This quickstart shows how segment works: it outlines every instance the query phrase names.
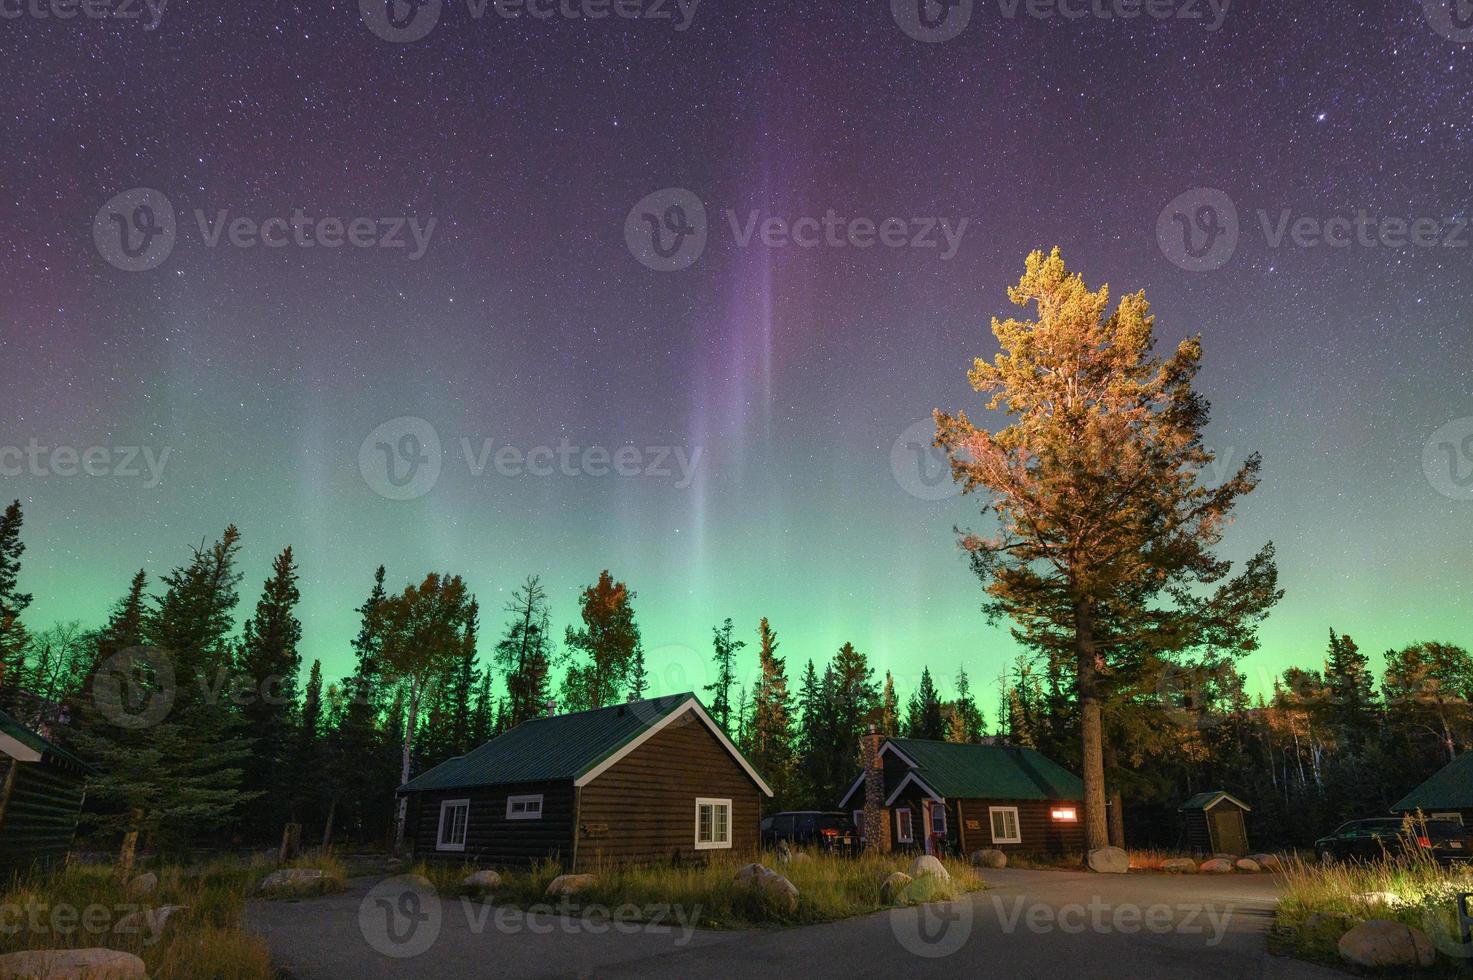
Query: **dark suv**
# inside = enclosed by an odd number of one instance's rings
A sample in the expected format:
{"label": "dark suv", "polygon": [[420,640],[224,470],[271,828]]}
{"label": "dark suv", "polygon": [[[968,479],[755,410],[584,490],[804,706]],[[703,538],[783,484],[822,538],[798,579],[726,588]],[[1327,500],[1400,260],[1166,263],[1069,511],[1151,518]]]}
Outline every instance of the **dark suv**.
{"label": "dark suv", "polygon": [[858,836],[850,817],[840,811],[788,811],[775,814],[762,820],[760,827],[763,847],[773,847],[782,839],[793,845],[829,849],[852,848],[857,845]]}
{"label": "dark suv", "polygon": [[1404,832],[1401,818],[1371,818],[1348,821],[1331,834],[1316,841],[1315,850],[1322,864],[1338,861],[1372,861],[1387,856],[1397,857],[1418,848],[1428,853],[1441,864],[1473,861],[1473,850],[1466,830],[1458,821],[1430,820],[1422,824],[1413,824],[1413,829]]}

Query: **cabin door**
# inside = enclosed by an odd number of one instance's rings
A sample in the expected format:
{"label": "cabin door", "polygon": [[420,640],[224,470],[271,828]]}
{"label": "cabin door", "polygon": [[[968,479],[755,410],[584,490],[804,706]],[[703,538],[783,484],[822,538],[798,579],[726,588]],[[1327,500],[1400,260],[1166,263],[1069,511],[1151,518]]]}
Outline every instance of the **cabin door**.
{"label": "cabin door", "polygon": [[1241,811],[1229,806],[1221,806],[1209,812],[1208,816],[1212,826],[1212,838],[1217,852],[1244,855],[1247,850],[1246,835]]}

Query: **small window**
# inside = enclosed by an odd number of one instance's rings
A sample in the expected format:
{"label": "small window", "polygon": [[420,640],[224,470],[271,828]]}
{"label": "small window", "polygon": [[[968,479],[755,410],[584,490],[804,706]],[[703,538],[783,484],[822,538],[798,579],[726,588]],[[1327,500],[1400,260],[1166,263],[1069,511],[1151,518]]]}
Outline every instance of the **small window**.
{"label": "small window", "polygon": [[506,820],[538,820],[542,818],[543,795],[521,795],[507,797]]}
{"label": "small window", "polygon": [[1064,823],[1078,823],[1077,808],[1070,806],[1066,807],[1060,806],[1051,808],[1050,814],[1053,821]]}
{"label": "small window", "polygon": [[901,843],[914,843],[913,828],[913,813],[909,807],[904,807],[896,810],[897,824],[897,841]]}
{"label": "small window", "polygon": [[696,813],[696,820],[694,849],[699,850],[731,848],[731,800],[700,798],[695,801]]}
{"label": "small window", "polygon": [[442,801],[437,839],[437,850],[448,851],[465,851],[468,823],[469,803],[468,799]]}
{"label": "small window", "polygon": [[1018,807],[989,807],[992,839],[993,843],[1002,844],[1016,844],[1021,842],[1018,811]]}
{"label": "small window", "polygon": [[940,804],[933,804],[930,808],[930,812],[931,834],[945,836],[947,830],[946,812],[944,806]]}

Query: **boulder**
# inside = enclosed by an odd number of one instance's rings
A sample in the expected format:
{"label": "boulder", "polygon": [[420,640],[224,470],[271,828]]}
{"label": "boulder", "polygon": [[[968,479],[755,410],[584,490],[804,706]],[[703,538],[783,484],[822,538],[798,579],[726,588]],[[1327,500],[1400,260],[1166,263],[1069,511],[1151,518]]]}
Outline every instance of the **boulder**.
{"label": "boulder", "polygon": [[325,888],[326,880],[321,869],[284,868],[270,873],[260,884],[259,889],[264,895],[302,895],[321,891]]}
{"label": "boulder", "polygon": [[943,880],[949,880],[949,873],[940,860],[931,855],[922,854],[916,857],[910,865],[909,876],[913,879],[919,878],[925,875],[933,875]]}
{"label": "boulder", "polygon": [[1232,873],[1234,870],[1234,864],[1230,860],[1219,858],[1214,858],[1203,862],[1199,866],[1199,870],[1203,873]]}
{"label": "boulder", "polygon": [[1349,963],[1368,969],[1431,967],[1436,962],[1435,950],[1428,936],[1420,930],[1395,921],[1380,919],[1373,919],[1357,924],[1341,936],[1337,946],[1340,956]]}
{"label": "boulder", "polygon": [[796,910],[799,896],[799,891],[787,878],[778,873],[759,864],[749,864],[738,870],[733,879],[734,884],[738,887],[748,890],[764,904],[784,913],[790,913]]}
{"label": "boulder", "polygon": [[983,849],[974,852],[971,857],[971,863],[975,866],[996,869],[1006,868],[1008,861],[1006,853],[997,849]]}
{"label": "boulder", "polygon": [[1162,872],[1181,874],[1195,874],[1199,870],[1196,862],[1189,858],[1172,858],[1164,861],[1161,866]]}
{"label": "boulder", "polygon": [[144,909],[127,915],[118,920],[114,927],[113,932],[126,935],[142,935],[150,937],[160,936],[171,919],[177,914],[186,910],[187,906],[167,905],[152,909]]}
{"label": "boulder", "polygon": [[1104,847],[1088,852],[1088,868],[1096,873],[1119,874],[1124,874],[1128,872],[1129,866],[1129,856],[1123,849],[1115,847]]}
{"label": "boulder", "polygon": [[1262,866],[1256,861],[1250,858],[1240,858],[1235,863],[1236,870],[1252,873],[1256,873],[1262,871]]}
{"label": "boulder", "polygon": [[895,872],[888,875],[880,885],[880,893],[881,901],[886,904],[894,904],[904,900],[906,890],[913,880],[910,875],[900,872]]}
{"label": "boulder", "polygon": [[463,879],[462,886],[466,890],[474,892],[490,892],[500,887],[502,881],[500,876],[496,871],[487,869],[475,871]]}
{"label": "boulder", "polygon": [[157,887],[158,881],[157,875],[151,871],[136,876],[128,882],[126,890],[128,895],[135,897],[148,895],[154,892]]}
{"label": "boulder", "polygon": [[1281,859],[1276,854],[1262,853],[1258,853],[1247,856],[1252,860],[1259,864],[1263,870],[1276,872],[1282,870],[1283,865]]}
{"label": "boulder", "polygon": [[591,888],[596,883],[596,877],[591,874],[565,874],[554,878],[547,888],[545,893],[546,897],[565,897],[579,894]]}
{"label": "boulder", "polygon": [[7,980],[147,980],[146,966],[138,956],[105,948],[85,948],[62,950],[37,950],[0,955],[0,978]]}

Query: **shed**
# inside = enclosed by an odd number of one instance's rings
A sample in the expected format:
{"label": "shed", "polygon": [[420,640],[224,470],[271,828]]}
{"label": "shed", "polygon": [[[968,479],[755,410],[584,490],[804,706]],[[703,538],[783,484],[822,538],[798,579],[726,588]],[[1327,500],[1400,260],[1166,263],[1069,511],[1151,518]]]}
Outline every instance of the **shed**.
{"label": "shed", "polygon": [[75,835],[78,818],[85,796],[86,777],[96,770],[21,723],[4,711],[0,711],[0,877],[50,870],[64,863]]}
{"label": "shed", "polygon": [[527,721],[463,756],[447,760],[398,789],[409,798],[406,836],[419,858],[503,867],[524,866],[550,858],[571,870],[611,863],[644,863],[703,860],[713,851],[746,853],[757,850],[761,803],[772,791],[693,695],[688,693]]}
{"label": "shed", "polygon": [[1394,813],[1414,812],[1419,810],[1428,818],[1455,820],[1468,827],[1473,827],[1473,750],[1462,754],[1410,792],[1391,808]]}
{"label": "shed", "polygon": [[[931,740],[884,738],[877,748],[866,748],[864,757],[877,778],[879,836],[874,846],[881,851],[900,850],[949,851],[964,854],[989,847],[1005,851],[1060,854],[1083,851],[1082,810],[1083,787],[1080,778],[1034,749],[1020,746],[950,743]],[[852,813],[857,827],[865,827],[866,773],[862,771],[838,805]],[[868,738],[880,742],[881,736],[871,734]]]}
{"label": "shed", "polygon": [[1215,790],[1197,794],[1185,801],[1178,809],[1183,813],[1188,847],[1194,852],[1245,855],[1249,849],[1244,815],[1252,811],[1251,807],[1225,791]]}

